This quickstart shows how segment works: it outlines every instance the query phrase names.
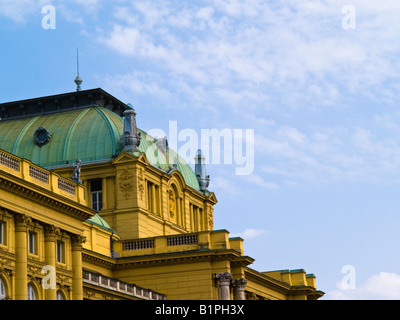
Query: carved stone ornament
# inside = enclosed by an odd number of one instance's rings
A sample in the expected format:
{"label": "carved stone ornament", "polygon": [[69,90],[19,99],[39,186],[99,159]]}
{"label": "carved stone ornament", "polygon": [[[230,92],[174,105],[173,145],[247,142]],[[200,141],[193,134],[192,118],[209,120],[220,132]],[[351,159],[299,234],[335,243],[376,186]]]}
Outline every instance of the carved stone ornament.
{"label": "carved stone ornament", "polygon": [[143,169],[141,168],[139,168],[138,177],[138,189],[140,193],[140,199],[143,200],[145,188],[144,185],[144,180]]}
{"label": "carved stone ornament", "polygon": [[213,212],[213,208],[210,204],[208,207],[208,220],[210,229],[213,229],[214,225]]}
{"label": "carved stone ornament", "polygon": [[125,170],[121,175],[119,179],[119,185],[121,194],[123,194],[125,200],[128,200],[131,196],[132,192],[134,191],[134,187],[133,176],[128,170]]}
{"label": "carved stone ornament", "polygon": [[175,194],[173,190],[170,190],[169,193],[169,213],[171,218],[173,218],[175,216],[176,210],[176,201]]}
{"label": "carved stone ornament", "polygon": [[232,274],[227,272],[223,273],[217,273],[215,278],[219,280],[221,285],[229,285],[231,282],[232,278]]}

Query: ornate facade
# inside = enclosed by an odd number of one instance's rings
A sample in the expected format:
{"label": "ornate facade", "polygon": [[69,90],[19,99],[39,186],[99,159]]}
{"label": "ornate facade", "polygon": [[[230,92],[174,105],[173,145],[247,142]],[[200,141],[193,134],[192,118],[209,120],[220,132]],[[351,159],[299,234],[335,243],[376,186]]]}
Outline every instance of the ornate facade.
{"label": "ornate facade", "polygon": [[136,127],[136,111],[101,89],[94,89],[1,104],[0,112],[0,299],[21,300],[31,299],[46,300],[104,300],[108,299],[125,300],[154,300],[175,299],[196,300],[295,299],[312,300],[320,298],[324,293],[316,289],[315,276],[301,269],[260,272],[250,267],[254,260],[244,254],[242,238],[230,238],[228,230],[214,230],[214,207],[217,203],[216,195],[208,190],[209,180],[200,150],[194,170],[169,148],[166,139],[155,139]]}

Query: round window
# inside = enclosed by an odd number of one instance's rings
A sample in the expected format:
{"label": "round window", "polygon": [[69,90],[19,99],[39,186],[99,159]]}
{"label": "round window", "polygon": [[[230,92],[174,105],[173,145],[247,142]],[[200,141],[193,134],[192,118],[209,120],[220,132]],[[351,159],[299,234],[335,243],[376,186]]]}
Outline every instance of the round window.
{"label": "round window", "polygon": [[39,127],[34,134],[34,136],[35,144],[41,147],[42,146],[46,145],[49,142],[52,135],[51,132],[42,127]]}

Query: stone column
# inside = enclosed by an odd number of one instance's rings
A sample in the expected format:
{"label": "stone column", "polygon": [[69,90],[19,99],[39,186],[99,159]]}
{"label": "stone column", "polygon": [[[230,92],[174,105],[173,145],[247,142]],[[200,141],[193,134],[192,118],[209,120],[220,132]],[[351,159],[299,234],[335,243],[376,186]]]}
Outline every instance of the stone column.
{"label": "stone column", "polygon": [[243,278],[239,278],[241,279],[234,279],[233,281],[234,295],[234,299],[237,300],[245,300],[245,287],[247,283],[247,280]]}
{"label": "stone column", "polygon": [[56,280],[56,276],[55,272],[56,268],[56,238],[56,227],[48,225],[45,228],[44,241],[45,239],[45,261],[47,265],[54,269],[53,270],[49,269],[48,272],[50,272],[47,283],[44,284],[45,294],[45,300],[57,300]]}
{"label": "stone column", "polygon": [[16,252],[15,275],[15,300],[27,300],[27,287],[28,283],[27,276],[27,257],[28,253],[27,242],[27,216],[20,214],[14,215],[15,221],[15,246]]}
{"label": "stone column", "polygon": [[108,200],[107,197],[108,193],[107,186],[107,177],[104,177],[102,180],[102,209],[105,210],[109,208]]}
{"label": "stone column", "polygon": [[219,280],[220,300],[230,300],[230,286],[232,278],[232,274],[227,272],[223,273],[217,273],[215,278]]}
{"label": "stone column", "polygon": [[82,236],[74,235],[71,240],[72,242],[72,267],[73,271],[72,288],[72,300],[83,300],[83,292],[82,259],[82,245],[85,241],[85,238]]}

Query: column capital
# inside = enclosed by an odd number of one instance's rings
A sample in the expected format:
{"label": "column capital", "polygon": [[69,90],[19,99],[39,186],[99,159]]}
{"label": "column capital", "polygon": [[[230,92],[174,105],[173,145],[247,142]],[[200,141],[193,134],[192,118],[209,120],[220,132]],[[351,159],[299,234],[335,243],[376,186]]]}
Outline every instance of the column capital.
{"label": "column capital", "polygon": [[247,280],[244,278],[240,278],[238,279],[234,279],[232,282],[232,283],[234,290],[234,296],[235,300],[245,300],[245,296],[244,291],[245,293],[245,287],[247,284]]}
{"label": "column capital", "polygon": [[232,274],[228,272],[224,272],[226,273],[216,273],[215,278],[220,281],[220,284],[223,285],[229,285],[232,279]]}
{"label": "column capital", "polygon": [[216,273],[215,277],[218,281],[219,279],[219,290],[220,300],[230,300],[230,286],[232,278],[232,274],[228,272],[223,272],[225,273]]}
{"label": "column capital", "polygon": [[247,284],[247,280],[244,278],[241,278],[237,279],[233,279],[232,282],[233,286],[238,288],[239,289],[243,288],[244,290],[244,288]]}
{"label": "column capital", "polygon": [[71,240],[72,250],[74,251],[78,251],[82,250],[82,246],[86,241],[86,237],[79,235],[73,235],[71,236]]}
{"label": "column capital", "polygon": [[22,214],[15,214],[14,216],[15,224],[15,228],[16,232],[26,232],[29,221],[29,219],[26,215]]}
{"label": "column capital", "polygon": [[58,228],[57,228],[53,225],[45,225],[44,230],[44,238],[46,242],[54,242],[56,241],[56,237],[59,230]]}

